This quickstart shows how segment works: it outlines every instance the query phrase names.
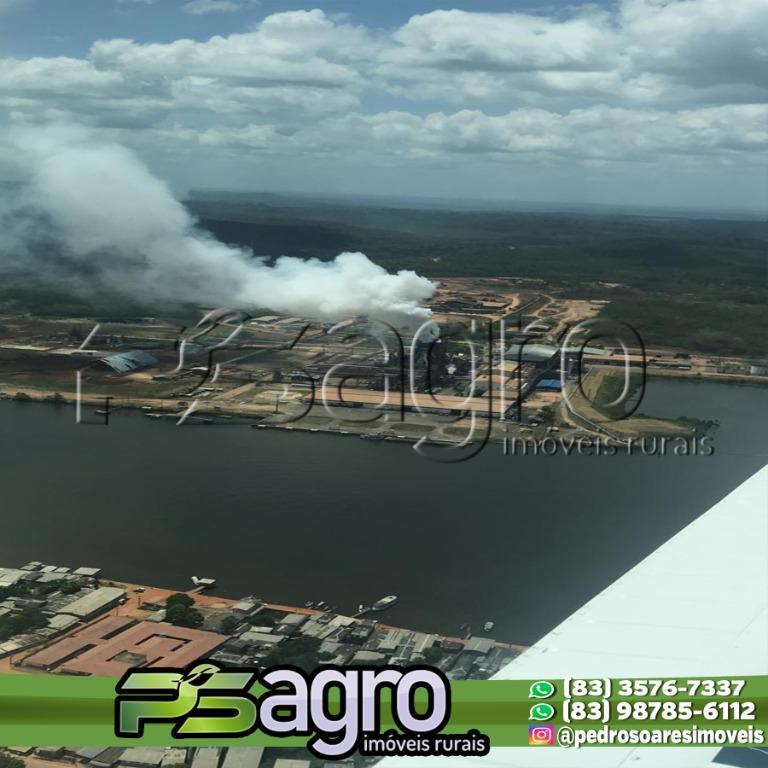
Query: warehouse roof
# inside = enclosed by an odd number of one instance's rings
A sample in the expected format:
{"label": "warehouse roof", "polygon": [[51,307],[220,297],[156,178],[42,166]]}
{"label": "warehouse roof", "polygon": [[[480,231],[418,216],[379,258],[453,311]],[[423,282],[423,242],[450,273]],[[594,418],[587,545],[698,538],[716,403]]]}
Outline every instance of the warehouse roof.
{"label": "warehouse roof", "polygon": [[534,362],[543,362],[552,359],[560,350],[558,347],[549,345],[533,343],[529,343],[522,346],[522,353],[520,344],[514,344],[509,347],[505,353],[505,357],[515,360],[520,360]]}
{"label": "warehouse roof", "polygon": [[101,568],[85,567],[78,567],[73,573],[74,575],[79,576],[90,577],[94,577],[98,576],[101,572]]}
{"label": "warehouse roof", "polygon": [[159,362],[155,357],[148,353],[140,350],[133,350],[102,358],[99,362],[111,368],[117,373],[131,373],[143,369],[157,366]]}
{"label": "warehouse roof", "polygon": [[192,768],[217,768],[220,751],[218,748],[210,747],[206,748],[198,748],[192,762]]}
{"label": "warehouse roof", "polygon": [[165,748],[161,747],[135,747],[126,749],[121,758],[121,763],[127,765],[142,767],[140,768],[159,766],[165,754]]}
{"label": "warehouse roof", "polygon": [[102,587],[92,591],[61,609],[60,613],[76,616],[79,618],[87,617],[101,610],[105,610],[126,594],[123,589],[112,587]]}
{"label": "warehouse roof", "polygon": [[67,629],[78,622],[78,617],[62,614],[58,614],[49,619],[49,627],[58,631]]}
{"label": "warehouse roof", "polygon": [[265,748],[263,747],[230,747],[225,756],[222,768],[257,768],[260,764]]}
{"label": "warehouse roof", "polygon": [[66,637],[26,659],[25,663],[35,668],[56,669],[69,673],[120,676],[128,669],[137,665],[152,666],[184,667],[200,658],[205,657],[225,641],[225,636],[214,633],[162,624],[143,622],[136,623],[131,617],[110,615],[72,635]]}
{"label": "warehouse roof", "polygon": [[23,570],[0,568],[0,587],[12,586],[28,576],[28,572]]}
{"label": "warehouse roof", "polygon": [[[442,411],[488,413],[490,400],[486,397],[468,397],[437,394],[406,392],[404,399],[404,408],[417,408],[427,411]],[[375,391],[350,388],[338,388],[331,386],[326,388],[324,394],[326,403],[330,405],[358,405],[391,409],[400,407],[400,393],[380,390]],[[509,408],[509,403],[493,397],[493,411],[498,413]]]}
{"label": "warehouse roof", "polygon": [[280,635],[269,633],[263,633],[251,631],[243,633],[240,637],[241,640],[247,643],[258,644],[266,644],[273,645],[282,641],[285,637],[284,635]]}
{"label": "warehouse roof", "polygon": [[487,654],[495,645],[495,641],[491,639],[479,637],[472,637],[465,642],[464,651],[483,654]]}

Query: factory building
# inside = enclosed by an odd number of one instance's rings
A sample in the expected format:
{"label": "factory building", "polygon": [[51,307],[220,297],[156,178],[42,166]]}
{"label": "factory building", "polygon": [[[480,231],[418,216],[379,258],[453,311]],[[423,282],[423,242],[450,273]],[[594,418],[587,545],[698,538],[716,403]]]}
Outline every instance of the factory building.
{"label": "factory building", "polygon": [[95,368],[105,372],[114,373],[122,375],[134,373],[145,369],[157,367],[159,364],[159,360],[152,355],[144,351],[138,350],[134,350],[109,356],[98,360],[94,365]]}
{"label": "factory building", "polygon": [[542,379],[537,383],[536,388],[537,390],[558,392],[562,390],[562,381],[559,379]]}
{"label": "factory building", "polygon": [[559,348],[555,346],[537,343],[528,343],[521,346],[520,344],[514,344],[509,347],[505,353],[505,358],[512,361],[533,363],[537,365],[547,365],[551,363],[555,357],[560,352]]}
{"label": "factory building", "polygon": [[382,390],[374,391],[360,389],[328,387],[324,393],[325,403],[329,406],[364,407],[399,410],[401,406],[408,411],[450,414],[473,412],[481,416],[490,412],[495,416],[503,415],[509,408],[511,404],[508,398],[503,403],[499,397],[493,397],[492,401],[486,397],[468,397],[423,393],[406,393],[401,401],[400,393]]}

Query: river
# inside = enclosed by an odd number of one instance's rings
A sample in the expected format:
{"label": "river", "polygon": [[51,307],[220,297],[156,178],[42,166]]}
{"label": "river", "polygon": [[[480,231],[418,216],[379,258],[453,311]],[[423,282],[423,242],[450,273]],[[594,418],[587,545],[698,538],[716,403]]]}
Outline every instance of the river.
{"label": "river", "polygon": [[416,455],[409,444],[374,443],[350,437],[228,426],[187,426],[151,421],[133,412],[113,416],[109,428],[74,424],[74,407],[0,402],[0,430],[3,527],[0,543],[0,565],[17,566],[32,559],[63,565],[103,566],[106,577],[186,589],[192,574],[218,578],[220,594],[234,597],[250,594],[294,605],[323,598],[344,612],[394,592],[401,602],[385,615],[389,623],[455,635],[466,621],[478,631],[485,620],[495,620],[497,639],[530,644],[766,463],[768,440],[763,427],[768,409],[768,389],[651,379],[642,413],[720,420],[712,456],[511,457],[492,444],[473,460],[453,465],[435,464]]}

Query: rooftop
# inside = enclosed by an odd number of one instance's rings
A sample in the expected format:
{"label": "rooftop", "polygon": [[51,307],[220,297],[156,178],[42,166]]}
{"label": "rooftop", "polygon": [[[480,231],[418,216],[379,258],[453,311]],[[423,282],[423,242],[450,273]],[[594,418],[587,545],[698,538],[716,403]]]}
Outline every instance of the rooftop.
{"label": "rooftop", "polygon": [[62,608],[59,612],[81,618],[86,618],[99,611],[105,609],[116,602],[125,595],[125,590],[114,587],[102,587],[92,591],[80,598]]}
{"label": "rooftop", "polygon": [[[485,397],[467,397],[438,394],[434,395],[427,393],[413,393],[407,392],[403,398],[404,408],[421,408],[425,410],[464,411],[470,411],[479,413],[488,412],[490,405],[489,399]],[[327,388],[325,392],[326,402],[334,405],[358,405],[391,409],[400,407],[400,393],[391,391],[344,388],[339,389],[331,386]],[[510,407],[508,401],[502,405],[499,398],[493,397],[493,410],[497,413]]]}
{"label": "rooftop", "polygon": [[139,350],[133,350],[109,356],[101,359],[99,362],[107,366],[117,373],[130,373],[159,365],[158,359],[146,352]]}
{"label": "rooftop", "polygon": [[230,747],[225,755],[222,768],[258,768],[264,752],[265,747],[250,747],[246,748],[238,747]]}
{"label": "rooftop", "polygon": [[70,636],[66,637],[27,659],[26,664],[37,668],[54,669],[72,673],[111,676],[120,676],[134,666],[155,666],[184,667],[211,652],[227,640],[225,636],[214,633],[178,627],[169,624],[146,622],[138,622],[126,616],[110,616]]}

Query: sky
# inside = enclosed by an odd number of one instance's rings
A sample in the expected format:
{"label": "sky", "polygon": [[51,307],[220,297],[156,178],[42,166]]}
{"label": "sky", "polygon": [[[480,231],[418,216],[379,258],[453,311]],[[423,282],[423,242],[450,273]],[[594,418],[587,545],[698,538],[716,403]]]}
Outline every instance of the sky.
{"label": "sky", "polygon": [[[623,0],[595,3],[476,0],[472,2],[389,0],[0,0],[0,135],[42,125],[78,126],[137,151],[155,172],[181,193],[191,188],[207,188],[490,200],[760,211],[768,207],[768,0]],[[12,173],[0,160],[0,179]]]}

